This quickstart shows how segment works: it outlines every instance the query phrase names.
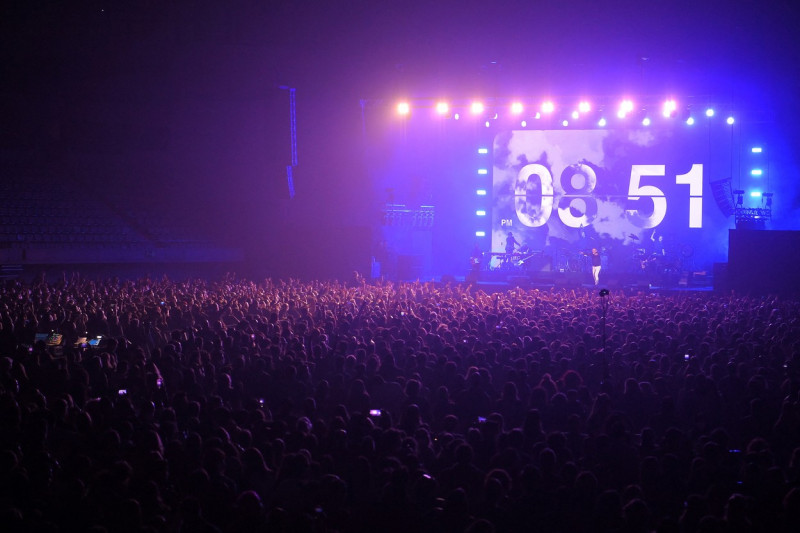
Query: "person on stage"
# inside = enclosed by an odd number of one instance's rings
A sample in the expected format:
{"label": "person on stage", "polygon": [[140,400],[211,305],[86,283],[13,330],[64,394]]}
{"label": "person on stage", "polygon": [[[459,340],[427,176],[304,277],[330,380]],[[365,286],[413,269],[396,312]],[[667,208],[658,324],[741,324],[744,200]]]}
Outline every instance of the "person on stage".
{"label": "person on stage", "polygon": [[505,246],[505,253],[510,255],[514,253],[516,249],[520,244],[514,237],[512,232],[508,231],[507,238]]}
{"label": "person on stage", "polygon": [[597,248],[592,248],[591,255],[590,254],[592,269],[592,274],[595,286],[599,286],[599,277],[601,269],[601,256]]}
{"label": "person on stage", "polygon": [[657,235],[654,229],[650,238],[653,243],[653,255],[656,255],[662,258],[666,257],[666,246],[664,240],[664,236],[661,234]]}
{"label": "person on stage", "polygon": [[483,255],[480,246],[476,243],[473,248],[470,258],[470,266],[472,271],[475,272],[479,271],[481,266]]}
{"label": "person on stage", "polygon": [[511,231],[507,232],[507,237],[505,245],[505,252],[504,263],[508,266],[512,265],[513,263],[512,257],[516,250],[521,244],[516,240]]}

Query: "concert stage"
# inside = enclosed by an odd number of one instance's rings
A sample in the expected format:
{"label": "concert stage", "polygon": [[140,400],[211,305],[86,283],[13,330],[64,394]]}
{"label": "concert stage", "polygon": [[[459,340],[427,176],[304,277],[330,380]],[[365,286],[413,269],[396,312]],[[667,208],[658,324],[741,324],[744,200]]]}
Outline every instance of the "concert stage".
{"label": "concert stage", "polygon": [[[510,273],[499,271],[483,271],[476,275],[469,275],[464,278],[464,282],[469,282],[478,287],[498,289],[515,287],[544,289],[553,288],[582,288],[591,289],[595,288],[590,272],[568,272],[548,271],[525,273]],[[653,291],[708,291],[713,290],[714,279],[707,271],[685,272],[681,277],[670,279],[652,279],[643,274],[619,273],[612,273],[601,274],[601,281],[597,288],[620,289],[629,289]]]}

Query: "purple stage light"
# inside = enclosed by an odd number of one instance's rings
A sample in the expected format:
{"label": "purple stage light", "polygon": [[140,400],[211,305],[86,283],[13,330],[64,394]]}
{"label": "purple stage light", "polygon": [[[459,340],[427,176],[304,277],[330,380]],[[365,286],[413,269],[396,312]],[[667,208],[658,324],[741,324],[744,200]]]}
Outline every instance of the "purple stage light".
{"label": "purple stage light", "polygon": [[397,110],[398,114],[404,116],[409,114],[410,112],[410,104],[407,102],[401,102],[397,104]]}
{"label": "purple stage light", "polygon": [[449,111],[449,106],[447,102],[437,102],[435,109],[436,109],[437,114],[442,115],[446,115]]}
{"label": "purple stage light", "polygon": [[551,113],[555,110],[555,106],[553,102],[549,100],[543,103],[541,109],[543,113],[547,113],[547,114]]}
{"label": "purple stage light", "polygon": [[620,118],[624,118],[627,114],[633,111],[634,107],[633,101],[629,99],[625,99],[620,103],[618,116],[620,116]]}
{"label": "purple stage light", "polygon": [[662,112],[663,116],[667,118],[674,117],[677,112],[677,103],[674,99],[670,99],[665,101],[662,107]]}
{"label": "purple stage light", "polygon": [[484,112],[485,108],[484,104],[481,102],[476,101],[471,103],[470,109],[471,113],[477,115],[481,114]]}
{"label": "purple stage light", "polygon": [[735,121],[734,117],[730,116],[726,119],[726,123],[729,125],[733,125]]}
{"label": "purple stage light", "polygon": [[511,105],[511,113],[514,114],[519,114],[523,112],[524,108],[522,103],[520,102],[513,102]]}
{"label": "purple stage light", "polygon": [[578,111],[581,113],[587,113],[591,111],[591,106],[589,102],[587,101],[581,101],[578,106]]}

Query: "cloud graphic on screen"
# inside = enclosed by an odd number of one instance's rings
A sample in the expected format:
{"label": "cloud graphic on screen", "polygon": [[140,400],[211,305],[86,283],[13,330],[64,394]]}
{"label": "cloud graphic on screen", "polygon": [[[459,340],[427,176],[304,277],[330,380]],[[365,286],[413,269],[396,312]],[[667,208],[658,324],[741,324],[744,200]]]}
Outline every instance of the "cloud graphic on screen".
{"label": "cloud graphic on screen", "polygon": [[651,130],[638,129],[629,131],[628,136],[629,142],[638,146],[648,147],[654,144],[656,140],[656,137]]}
{"label": "cloud graphic on screen", "polygon": [[616,202],[597,199],[598,212],[597,217],[593,223],[594,229],[600,236],[621,241],[625,243],[631,242],[629,236],[632,234],[641,238],[641,228],[637,227],[627,218],[624,207]]}

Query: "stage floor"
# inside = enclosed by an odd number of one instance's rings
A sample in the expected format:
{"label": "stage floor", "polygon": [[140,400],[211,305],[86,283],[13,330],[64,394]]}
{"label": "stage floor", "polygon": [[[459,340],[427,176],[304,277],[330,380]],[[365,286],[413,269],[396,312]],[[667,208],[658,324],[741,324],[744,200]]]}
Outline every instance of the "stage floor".
{"label": "stage floor", "polygon": [[470,282],[477,287],[492,290],[503,290],[514,287],[543,289],[558,288],[579,288],[583,289],[604,288],[614,290],[664,292],[707,292],[715,290],[713,277],[704,272],[687,272],[681,276],[665,277],[667,276],[655,277],[626,273],[610,273],[601,277],[600,285],[596,286],[592,283],[591,274],[579,272],[540,272],[524,275],[494,271],[480,271],[477,276],[473,274],[450,279],[443,277],[442,281]]}

